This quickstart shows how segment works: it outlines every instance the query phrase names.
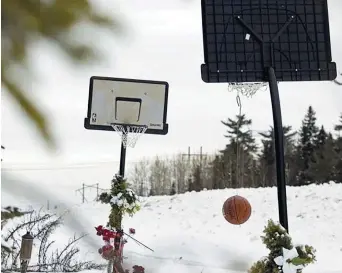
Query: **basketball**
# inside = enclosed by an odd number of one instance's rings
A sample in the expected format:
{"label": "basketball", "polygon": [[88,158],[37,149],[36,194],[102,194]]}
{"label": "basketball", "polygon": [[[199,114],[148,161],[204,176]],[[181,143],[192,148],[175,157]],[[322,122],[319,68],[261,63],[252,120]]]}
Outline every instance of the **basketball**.
{"label": "basketball", "polygon": [[236,195],[227,199],[224,203],[222,208],[222,212],[225,219],[230,223],[234,225],[240,225],[244,223],[250,218],[251,214],[251,206],[247,199],[243,197]]}

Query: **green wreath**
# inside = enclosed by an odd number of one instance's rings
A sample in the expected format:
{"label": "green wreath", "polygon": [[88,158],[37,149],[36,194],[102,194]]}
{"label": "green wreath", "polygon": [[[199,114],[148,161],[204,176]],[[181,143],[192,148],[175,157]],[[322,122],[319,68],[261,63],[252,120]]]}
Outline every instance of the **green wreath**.
{"label": "green wreath", "polygon": [[136,212],[140,210],[140,205],[138,197],[132,189],[128,188],[128,185],[126,181],[123,177],[119,175],[115,175],[111,182],[111,188],[109,192],[103,192],[99,197],[99,201],[105,204],[110,204],[111,210],[109,217],[109,221],[107,224],[108,227],[118,229],[122,229],[122,217],[126,214],[133,216]]}

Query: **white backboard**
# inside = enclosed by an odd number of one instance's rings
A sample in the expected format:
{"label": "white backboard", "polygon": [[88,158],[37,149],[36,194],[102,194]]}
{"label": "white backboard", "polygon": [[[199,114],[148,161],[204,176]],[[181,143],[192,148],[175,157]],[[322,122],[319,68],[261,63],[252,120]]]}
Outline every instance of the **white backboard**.
{"label": "white backboard", "polygon": [[168,93],[168,83],[166,82],[115,78],[95,77],[91,77],[90,83],[87,118],[85,120],[85,128],[96,130],[113,130],[111,124],[142,125],[146,125],[148,128],[146,134],[166,134],[168,130],[168,126],[166,122]]}

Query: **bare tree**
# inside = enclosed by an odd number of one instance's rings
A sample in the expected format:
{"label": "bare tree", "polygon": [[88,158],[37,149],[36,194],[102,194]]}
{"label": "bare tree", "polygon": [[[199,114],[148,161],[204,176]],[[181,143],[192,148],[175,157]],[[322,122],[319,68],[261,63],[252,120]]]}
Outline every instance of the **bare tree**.
{"label": "bare tree", "polygon": [[150,177],[151,189],[150,194],[153,195],[166,195],[170,194],[172,185],[171,172],[170,163],[169,165],[168,160],[164,160],[157,156],[153,162],[151,163],[150,172]]}
{"label": "bare tree", "polygon": [[131,182],[136,193],[140,196],[148,196],[150,189],[149,174],[150,172],[149,161],[144,159],[136,164],[135,164],[132,172],[130,178],[130,182]]}
{"label": "bare tree", "polygon": [[22,216],[18,223],[10,228],[2,230],[2,240],[12,246],[10,253],[1,250],[1,271],[20,271],[19,259],[20,251],[20,245],[21,235],[29,231],[35,239],[35,245],[37,248],[37,256],[36,263],[31,265],[27,269],[27,271],[36,272],[75,272],[92,269],[102,269],[105,265],[99,265],[89,261],[79,261],[77,255],[80,251],[76,243],[86,236],[85,234],[71,238],[65,246],[61,249],[54,248],[54,241],[50,241],[50,236],[54,233],[56,229],[62,225],[62,217],[58,217],[52,214],[47,214],[40,211],[33,211]]}
{"label": "bare tree", "polygon": [[172,174],[171,174],[173,179],[172,183],[174,183],[176,193],[184,193],[189,190],[188,189],[188,180],[191,175],[191,169],[190,162],[182,157],[182,155],[177,155],[176,157],[172,159]]}
{"label": "bare tree", "polygon": [[212,170],[211,164],[215,158],[207,155],[203,155],[200,157],[195,158],[192,162],[191,167],[192,173],[196,173],[200,176],[201,184],[201,188],[212,189],[213,189]]}

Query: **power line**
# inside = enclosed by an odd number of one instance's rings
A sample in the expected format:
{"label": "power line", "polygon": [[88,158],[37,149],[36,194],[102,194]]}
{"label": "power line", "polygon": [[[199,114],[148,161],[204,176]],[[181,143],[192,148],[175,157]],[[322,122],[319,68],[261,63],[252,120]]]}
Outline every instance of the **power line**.
{"label": "power line", "polygon": [[188,153],[185,154],[181,154],[182,157],[188,157],[189,162],[192,156],[193,157],[199,157],[200,159],[201,162],[203,160],[201,159],[205,156],[207,156],[203,154],[203,149],[201,145],[200,149],[200,153],[191,153],[191,149],[189,145],[188,149]]}
{"label": "power line", "polygon": [[[80,163],[61,166],[36,166],[40,164],[38,164],[31,167],[30,166],[29,164],[25,166],[25,165],[22,167],[16,167],[21,165],[17,164],[17,166],[14,164],[11,166],[3,167],[2,170],[11,171],[21,171],[50,170],[62,170],[73,169],[92,168],[103,167],[103,165],[108,164],[119,164],[119,161],[102,161],[104,162],[84,163]],[[140,162],[139,160],[135,161],[129,161],[128,164],[136,164]]]}

